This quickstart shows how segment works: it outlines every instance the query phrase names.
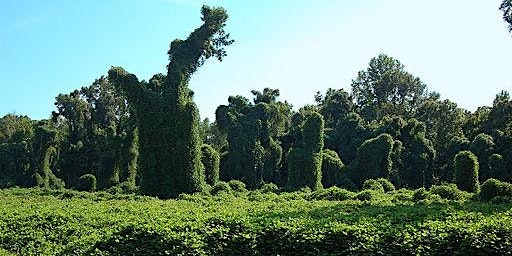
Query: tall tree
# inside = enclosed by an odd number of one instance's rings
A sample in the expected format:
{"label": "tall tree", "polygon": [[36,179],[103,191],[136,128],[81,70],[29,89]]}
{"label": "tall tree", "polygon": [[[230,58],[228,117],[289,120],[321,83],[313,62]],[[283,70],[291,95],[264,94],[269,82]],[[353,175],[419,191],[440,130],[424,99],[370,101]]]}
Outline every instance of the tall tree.
{"label": "tall tree", "polygon": [[367,69],[359,72],[357,78],[352,81],[352,96],[356,102],[356,106],[365,120],[369,121],[382,118],[388,115],[398,115],[407,119],[413,116],[418,107],[425,98],[427,93],[426,86],[421,80],[405,70],[404,66],[397,60],[381,53],[378,57],[372,58]]}
{"label": "tall tree", "polygon": [[135,113],[139,130],[141,185],[141,189],[144,194],[167,198],[176,196],[181,193],[188,193],[201,190],[204,184],[204,175],[201,160],[201,143],[199,131],[199,114],[196,106],[192,99],[193,93],[188,87],[188,83],[192,74],[208,59],[212,57],[222,60],[226,53],[223,47],[229,45],[233,42],[224,31],[225,23],[228,17],[225,9],[203,6],[201,10],[203,24],[191,33],[186,40],[175,39],[170,45],[167,75],[154,77],[149,83],[139,82],[136,76],[119,67],[113,67],[109,72],[109,79],[118,87],[125,91]]}

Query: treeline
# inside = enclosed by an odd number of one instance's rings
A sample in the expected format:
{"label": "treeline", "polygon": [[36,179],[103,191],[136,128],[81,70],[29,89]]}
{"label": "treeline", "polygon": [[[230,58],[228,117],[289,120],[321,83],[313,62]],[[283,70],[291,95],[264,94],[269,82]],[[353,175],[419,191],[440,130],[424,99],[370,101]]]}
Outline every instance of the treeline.
{"label": "treeline", "polygon": [[317,103],[294,110],[289,103],[279,99],[279,89],[266,88],[262,91],[252,91],[252,100],[241,96],[229,96],[227,104],[217,107],[215,121],[199,121],[198,111],[193,101],[193,92],[187,87],[190,76],[211,56],[220,60],[227,55],[223,47],[233,43],[223,29],[228,16],[222,8],[202,7],[203,25],[192,32],[186,40],[175,40],[170,44],[168,74],[156,74],[148,81],[139,81],[136,76],[116,67],[111,69],[107,77],[100,77],[92,85],[56,97],[56,109],[48,120],[32,120],[28,117],[9,114],[0,119],[0,188],[12,186],[58,188],[65,187],[86,190],[140,191],[144,194],[166,197],[206,190],[220,181],[240,180],[253,190],[271,182],[287,191],[307,187],[314,189],[337,186],[353,190],[360,190],[365,180],[382,178],[390,180],[397,187],[418,188],[454,181],[463,189],[469,191],[478,190],[478,184],[490,178],[512,182],[512,101],[507,91],[498,92],[491,107],[485,106],[471,112],[429,90],[420,78],[408,72],[398,60],[383,54],[371,59],[367,68],[361,71],[352,82],[350,91],[332,89],[312,95]]}

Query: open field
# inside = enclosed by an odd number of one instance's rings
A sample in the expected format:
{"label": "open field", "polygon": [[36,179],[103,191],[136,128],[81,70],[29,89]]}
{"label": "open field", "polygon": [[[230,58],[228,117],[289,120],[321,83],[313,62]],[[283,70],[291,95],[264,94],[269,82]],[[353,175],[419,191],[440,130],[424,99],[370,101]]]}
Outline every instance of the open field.
{"label": "open field", "polygon": [[[512,255],[512,202],[483,203],[469,199],[453,201],[433,197],[413,202],[413,191],[402,190],[385,193],[367,191],[366,201],[351,199],[342,201],[320,200],[319,192],[270,193],[250,192],[212,196],[201,195],[181,196],[179,200],[165,200],[129,195],[113,195],[105,193],[82,193],[66,190],[9,189],[0,191],[0,248],[8,255],[122,255],[367,255]],[[331,199],[341,199],[345,196],[363,199],[362,196],[338,189],[331,189],[324,198]]]}

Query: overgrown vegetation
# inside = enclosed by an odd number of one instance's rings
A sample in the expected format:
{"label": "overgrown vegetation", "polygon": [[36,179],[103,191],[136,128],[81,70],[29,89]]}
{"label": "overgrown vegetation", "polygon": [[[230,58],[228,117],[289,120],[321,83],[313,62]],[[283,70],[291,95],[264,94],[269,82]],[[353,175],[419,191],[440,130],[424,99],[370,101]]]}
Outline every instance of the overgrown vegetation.
{"label": "overgrown vegetation", "polygon": [[[120,67],[114,67],[90,86],[57,96],[51,119],[35,121],[25,116],[9,114],[0,119],[0,247],[0,254],[31,255],[395,255],[512,255],[512,123],[512,101],[508,91],[498,92],[492,106],[481,107],[472,113],[430,91],[421,79],[408,72],[400,61],[384,54],[371,59],[367,68],[360,71],[352,83],[350,92],[340,89],[331,89],[315,95],[316,104],[303,106],[295,112],[287,101],[279,101],[279,89],[252,90],[253,100],[238,95],[229,97],[227,105],[217,106],[215,122],[201,121],[188,82],[195,71],[211,56],[221,60],[227,55],[224,48],[233,42],[224,30],[227,17],[225,9],[205,7],[201,8],[202,24],[184,40],[176,39],[170,45],[167,74],[156,74],[148,81],[141,81]],[[501,6],[505,21],[511,24],[511,0],[504,0]]]}
{"label": "overgrown vegetation", "polygon": [[[180,196],[180,200],[161,200],[149,197],[120,194],[78,192],[70,190],[10,189],[0,191],[0,247],[6,255],[244,255],[458,255],[464,254],[479,255],[510,255],[512,246],[512,203],[508,201],[483,202],[467,197],[450,200],[432,196],[431,191],[423,190],[424,198],[411,199],[418,193],[410,190],[384,192],[373,190],[366,190],[358,194],[335,187],[309,192],[276,193],[258,190],[254,191],[219,193],[215,196],[200,194]],[[224,188],[230,187],[225,183]]]}

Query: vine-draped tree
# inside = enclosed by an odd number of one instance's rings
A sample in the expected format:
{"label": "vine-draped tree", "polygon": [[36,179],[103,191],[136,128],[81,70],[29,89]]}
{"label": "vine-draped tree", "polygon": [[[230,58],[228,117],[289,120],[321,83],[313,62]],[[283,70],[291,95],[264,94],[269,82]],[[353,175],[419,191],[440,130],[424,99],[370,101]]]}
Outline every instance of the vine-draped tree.
{"label": "vine-draped tree", "polygon": [[186,40],[177,39],[172,42],[168,52],[170,61],[167,67],[167,75],[156,75],[148,82],[139,82],[136,76],[127,72],[119,67],[113,67],[109,72],[109,79],[118,87],[125,91],[135,113],[139,130],[140,156],[139,166],[141,179],[140,183],[142,193],[167,198],[176,196],[181,193],[188,193],[202,190],[204,183],[204,176],[201,160],[201,141],[199,131],[199,114],[196,106],[192,99],[193,93],[188,87],[188,83],[191,76],[208,58],[215,57],[220,60],[227,55],[223,47],[229,45],[233,42],[225,32],[224,27],[228,16],[224,9],[203,6],[201,10],[203,24],[191,33]]}
{"label": "vine-draped tree", "polygon": [[226,180],[236,179],[247,183],[249,188],[255,188],[259,186],[264,182],[269,182],[278,183],[280,178],[279,167],[283,151],[277,139],[286,129],[289,114],[291,107],[285,102],[276,101],[279,94],[279,90],[265,88],[263,92],[252,90],[254,97],[252,104],[247,98],[240,96],[232,96],[228,98],[229,105],[220,105],[216,111],[216,122],[218,126],[227,136],[229,153],[225,154],[221,171],[221,179]]}

